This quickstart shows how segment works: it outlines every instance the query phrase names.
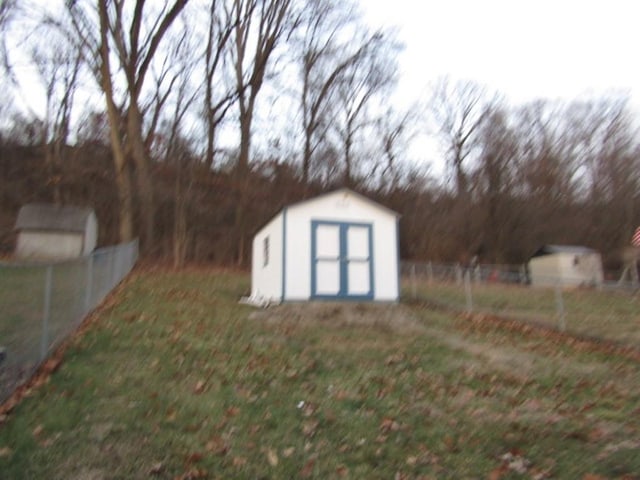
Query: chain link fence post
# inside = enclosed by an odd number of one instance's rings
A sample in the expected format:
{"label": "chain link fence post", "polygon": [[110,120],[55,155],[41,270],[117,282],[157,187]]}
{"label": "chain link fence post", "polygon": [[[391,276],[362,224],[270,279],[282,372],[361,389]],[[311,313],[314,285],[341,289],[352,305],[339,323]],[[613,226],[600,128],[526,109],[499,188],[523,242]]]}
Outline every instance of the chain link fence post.
{"label": "chain link fence post", "polygon": [[466,309],[467,313],[472,313],[473,307],[473,302],[471,286],[471,273],[469,269],[467,269],[464,274],[464,286],[466,301]]}
{"label": "chain link fence post", "polygon": [[93,255],[89,255],[87,259],[86,280],[85,290],[84,309],[85,315],[89,312],[91,308],[91,302],[93,287]]}
{"label": "chain link fence post", "polygon": [[412,295],[414,300],[417,299],[417,285],[416,268],[416,264],[412,262],[411,267],[411,277]]}
{"label": "chain link fence post", "polygon": [[98,249],[86,257],[49,264],[8,262],[0,264],[0,278],[6,281],[2,284],[5,294],[0,305],[0,372],[0,402],[4,401],[17,387],[31,376],[37,367],[46,360],[53,347],[73,332],[92,308],[96,307],[113,288],[131,271],[138,257],[138,244],[136,240],[129,243]]}
{"label": "chain link fence post", "polygon": [[43,304],[42,326],[41,333],[40,358],[41,363],[46,359],[48,349],[50,316],[51,310],[51,299],[53,275],[53,266],[50,265],[46,267],[44,283],[45,281]]}
{"label": "chain link fence post", "polygon": [[565,307],[562,292],[562,286],[560,282],[558,282],[555,287],[555,292],[556,308],[558,320],[558,324],[560,331],[565,332],[566,328]]}

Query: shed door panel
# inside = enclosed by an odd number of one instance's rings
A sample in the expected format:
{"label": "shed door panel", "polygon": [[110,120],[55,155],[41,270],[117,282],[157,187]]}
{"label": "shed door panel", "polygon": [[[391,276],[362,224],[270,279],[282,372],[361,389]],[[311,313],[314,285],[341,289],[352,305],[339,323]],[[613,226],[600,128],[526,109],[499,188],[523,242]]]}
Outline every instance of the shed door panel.
{"label": "shed door panel", "polygon": [[312,226],[312,297],[319,298],[328,298],[369,299],[373,298],[371,241],[372,225],[313,221]]}
{"label": "shed door panel", "polygon": [[317,225],[315,233],[316,237],[316,268],[315,277],[316,293],[319,295],[328,295],[333,296],[338,295],[340,282],[340,229],[338,225],[324,224]]}
{"label": "shed door panel", "polygon": [[356,295],[360,296],[369,294],[371,288],[370,269],[370,226],[347,225],[346,227],[347,245],[347,274],[346,283],[347,295],[351,296]]}
{"label": "shed door panel", "polygon": [[319,224],[316,229],[316,254],[318,259],[327,260],[338,260],[340,256],[340,229],[338,225],[333,225]]}

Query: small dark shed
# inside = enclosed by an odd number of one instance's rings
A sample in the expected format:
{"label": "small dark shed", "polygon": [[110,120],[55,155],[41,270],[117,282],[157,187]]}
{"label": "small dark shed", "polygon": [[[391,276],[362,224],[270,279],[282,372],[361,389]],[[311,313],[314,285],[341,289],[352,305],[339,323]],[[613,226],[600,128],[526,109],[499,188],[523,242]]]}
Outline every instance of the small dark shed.
{"label": "small dark shed", "polygon": [[97,238],[97,220],[93,209],[85,207],[69,206],[61,206],[50,204],[27,204],[20,209],[16,222],[15,228],[18,233],[15,252],[15,257],[21,259],[48,260],[56,260],[73,258],[88,254],[95,249]]}

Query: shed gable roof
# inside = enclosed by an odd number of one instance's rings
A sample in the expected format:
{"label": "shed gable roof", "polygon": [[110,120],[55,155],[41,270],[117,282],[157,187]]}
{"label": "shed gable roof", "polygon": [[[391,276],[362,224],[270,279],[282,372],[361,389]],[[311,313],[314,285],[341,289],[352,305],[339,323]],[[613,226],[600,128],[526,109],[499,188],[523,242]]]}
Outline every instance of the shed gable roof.
{"label": "shed gable roof", "polygon": [[584,246],[564,245],[544,245],[537,250],[532,256],[531,258],[533,258],[552,254],[563,253],[578,255],[583,254],[598,253],[597,251],[590,248]]}
{"label": "shed gable roof", "polygon": [[387,207],[376,202],[367,197],[356,192],[348,188],[341,188],[336,190],[325,193],[290,205],[286,208],[297,208],[327,198],[327,197],[343,195],[351,196],[371,206],[395,217],[400,217],[400,214],[392,210]]}
{"label": "shed gable roof", "polygon": [[36,230],[55,231],[78,232],[84,232],[87,226],[87,220],[94,211],[90,208],[86,207],[68,206],[62,206],[50,204],[34,204],[25,204],[19,211],[15,226],[16,230]]}

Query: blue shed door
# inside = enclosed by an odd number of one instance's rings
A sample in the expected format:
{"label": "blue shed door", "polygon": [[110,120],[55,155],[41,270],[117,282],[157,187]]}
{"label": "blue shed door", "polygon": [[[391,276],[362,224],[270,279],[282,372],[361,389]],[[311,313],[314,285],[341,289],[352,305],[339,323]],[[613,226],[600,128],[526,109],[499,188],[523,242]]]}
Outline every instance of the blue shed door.
{"label": "blue shed door", "polygon": [[312,276],[311,287],[312,298],[327,299],[340,299],[369,300],[373,298],[372,225],[372,224],[312,221],[312,259],[311,272]]}

